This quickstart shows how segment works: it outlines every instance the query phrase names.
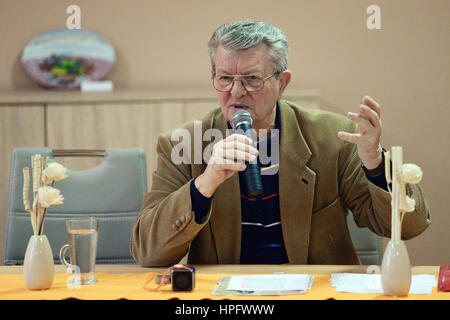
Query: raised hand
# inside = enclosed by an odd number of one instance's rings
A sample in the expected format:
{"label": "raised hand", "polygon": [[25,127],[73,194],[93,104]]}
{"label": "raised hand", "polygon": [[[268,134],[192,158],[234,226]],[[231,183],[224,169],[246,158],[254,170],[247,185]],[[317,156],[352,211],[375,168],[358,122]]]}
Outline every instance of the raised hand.
{"label": "raised hand", "polygon": [[350,133],[341,131],[337,133],[340,139],[357,145],[358,154],[365,167],[370,170],[376,168],[382,161],[382,149],[380,141],[382,130],[380,116],[381,118],[381,109],[378,103],[374,99],[369,96],[364,96],[359,107],[359,113],[348,112],[347,117],[358,124],[358,128],[356,133]]}

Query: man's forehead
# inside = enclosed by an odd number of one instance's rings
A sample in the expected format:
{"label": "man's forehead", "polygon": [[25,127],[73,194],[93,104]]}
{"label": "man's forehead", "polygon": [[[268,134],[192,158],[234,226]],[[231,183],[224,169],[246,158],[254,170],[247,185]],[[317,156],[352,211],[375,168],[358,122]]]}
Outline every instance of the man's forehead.
{"label": "man's forehead", "polygon": [[[256,68],[244,69],[239,73],[242,75],[252,74],[257,73],[263,72],[264,70],[263,66],[259,67],[261,68]],[[218,73],[227,74],[232,74],[233,72],[228,70],[230,69],[228,68],[226,68],[218,67],[217,70]]]}
{"label": "man's forehead", "polygon": [[237,68],[240,74],[248,74],[262,72],[269,67],[269,69],[271,65],[269,58],[267,46],[263,43],[247,49],[239,50],[229,49],[222,46],[218,46],[216,53],[216,72],[231,73],[235,73]]}

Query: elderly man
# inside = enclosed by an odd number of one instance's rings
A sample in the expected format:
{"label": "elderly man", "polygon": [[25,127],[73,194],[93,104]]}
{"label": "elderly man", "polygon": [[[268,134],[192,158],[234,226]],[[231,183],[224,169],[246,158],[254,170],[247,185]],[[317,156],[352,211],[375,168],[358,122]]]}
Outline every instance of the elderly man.
{"label": "elderly man", "polygon": [[[380,140],[381,133],[380,106],[370,97],[364,96],[357,113],[348,113],[347,118],[325,111],[304,109],[281,98],[292,76],[287,69],[289,44],[283,32],[271,24],[257,21],[240,21],[224,25],[217,29],[209,41],[213,84],[217,92],[220,107],[204,117],[201,123],[202,132],[212,129],[219,130],[225,138],[215,142],[208,163],[173,162],[174,142],[171,138],[173,131],[159,136],[157,148],[158,158],[156,170],[153,174],[151,191],[145,197],[141,212],[134,225],[131,240],[131,251],[137,262],[144,266],[165,266],[177,263],[189,252],[188,262],[195,264],[234,264],[241,263],[264,264],[359,264],[346,223],[346,214],[351,211],[358,226],[367,227],[378,235],[389,237],[391,222],[390,196],[384,174],[384,158]],[[249,196],[245,181],[246,164],[259,159],[259,145],[269,140],[276,140],[279,150],[278,163],[260,164],[264,195],[258,198]],[[419,185],[413,185],[408,188],[409,195],[416,200],[416,211],[407,214],[403,221],[402,236],[406,239],[416,236],[425,230],[430,222],[429,210]],[[252,116],[255,141],[241,134],[225,135],[231,125],[233,116],[237,110],[247,110]],[[194,122],[183,127],[190,133],[194,133]],[[260,135],[264,128],[273,134],[268,137]]]}

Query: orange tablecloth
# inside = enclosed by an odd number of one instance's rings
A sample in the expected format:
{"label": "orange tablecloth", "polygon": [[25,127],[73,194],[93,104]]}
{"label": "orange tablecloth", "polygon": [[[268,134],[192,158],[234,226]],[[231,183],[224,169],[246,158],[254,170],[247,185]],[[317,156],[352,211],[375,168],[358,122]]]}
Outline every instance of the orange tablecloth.
{"label": "orange tablecloth", "polygon": [[[156,273],[128,273],[122,274],[96,273],[97,284],[81,286],[80,289],[70,289],[66,283],[70,274],[58,273],[55,277],[51,288],[47,290],[33,291],[26,289],[23,274],[0,274],[0,300],[32,300],[39,299],[57,300],[70,298],[98,300],[122,299],[151,300],[164,300],[173,298],[194,300],[205,299],[219,299],[260,300],[270,299],[293,300],[323,300],[332,298],[338,300],[359,299],[363,300],[396,299],[400,300],[409,299],[419,299],[450,300],[450,293],[440,292],[434,287],[431,295],[411,295],[407,297],[395,298],[381,294],[357,294],[336,292],[329,281],[331,275],[319,274],[309,274],[315,276],[315,280],[311,290],[304,294],[280,296],[215,296],[211,294],[220,277],[232,274],[208,274],[196,273],[196,289],[192,292],[173,292],[170,285],[161,288],[156,292],[150,292],[142,288],[148,279]],[[149,286],[153,288],[154,284]]]}

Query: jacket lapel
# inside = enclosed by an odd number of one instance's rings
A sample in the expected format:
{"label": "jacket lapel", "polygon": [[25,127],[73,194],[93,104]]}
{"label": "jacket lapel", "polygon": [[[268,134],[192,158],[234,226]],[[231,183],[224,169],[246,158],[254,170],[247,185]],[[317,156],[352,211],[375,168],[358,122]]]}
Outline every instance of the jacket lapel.
{"label": "jacket lapel", "polygon": [[283,236],[288,257],[290,263],[297,264],[308,264],[308,253],[315,181],[315,172],[305,165],[312,154],[300,129],[296,115],[292,108],[285,101],[280,101],[281,132],[279,154],[279,190],[280,212]]}
{"label": "jacket lapel", "polygon": [[[238,264],[240,261],[241,239],[241,203],[240,194],[239,175],[237,173],[219,186],[214,195],[212,203],[212,213],[209,222],[211,227],[217,253],[218,264]],[[227,123],[222,113],[217,116],[215,123],[211,127],[218,129],[222,132],[222,137],[226,138]]]}

